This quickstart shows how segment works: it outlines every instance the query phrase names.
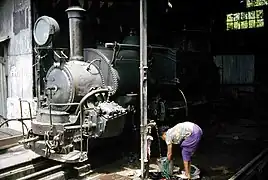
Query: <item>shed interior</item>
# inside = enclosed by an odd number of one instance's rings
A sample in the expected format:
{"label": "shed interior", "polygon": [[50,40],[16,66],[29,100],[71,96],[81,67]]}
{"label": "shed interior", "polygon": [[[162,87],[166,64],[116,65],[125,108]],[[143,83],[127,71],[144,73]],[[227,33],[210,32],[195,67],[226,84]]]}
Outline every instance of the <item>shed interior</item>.
{"label": "shed interior", "polygon": [[[231,121],[238,116],[243,117],[252,117],[249,113],[254,113],[254,120],[268,117],[261,109],[265,109],[268,92],[268,81],[266,77],[266,46],[260,41],[266,41],[265,33],[267,30],[268,13],[267,5],[268,1],[264,0],[220,0],[216,1],[208,0],[201,1],[189,0],[147,0],[148,16],[148,44],[157,44],[173,48],[178,48],[183,58],[194,60],[199,59],[202,63],[202,58],[213,58],[220,74],[222,91],[232,95],[230,98],[234,104],[228,108],[229,115],[223,113],[226,109],[222,108],[218,109],[214,114],[220,114],[220,120],[227,119]],[[64,47],[68,48],[69,35],[68,20],[65,10],[72,5],[78,5],[82,7],[86,10],[86,14],[84,30],[84,47],[95,47],[107,42],[122,42],[125,36],[129,35],[130,32],[139,34],[139,0],[130,1],[94,0],[34,0],[33,7],[33,24],[38,17],[45,15],[53,17],[60,25],[61,32],[54,45],[57,47]],[[215,124],[215,118],[211,117],[211,121],[204,120],[208,125],[209,129],[218,133],[224,124],[220,123]],[[222,150],[225,148],[216,148],[214,152],[207,147],[205,149],[213,154],[216,151]],[[210,158],[211,164],[216,163],[217,154],[214,158]],[[232,129],[236,125],[232,124],[228,130]],[[206,162],[205,158],[200,158],[201,161]],[[247,98],[239,98],[246,94]],[[244,110],[250,107],[250,111]],[[196,87],[191,87],[194,91]],[[224,156],[219,158],[226,159]],[[239,101],[233,102],[234,99]],[[241,167],[242,163],[237,166]],[[231,158],[235,158],[234,154]],[[232,161],[231,164],[236,162]]]}

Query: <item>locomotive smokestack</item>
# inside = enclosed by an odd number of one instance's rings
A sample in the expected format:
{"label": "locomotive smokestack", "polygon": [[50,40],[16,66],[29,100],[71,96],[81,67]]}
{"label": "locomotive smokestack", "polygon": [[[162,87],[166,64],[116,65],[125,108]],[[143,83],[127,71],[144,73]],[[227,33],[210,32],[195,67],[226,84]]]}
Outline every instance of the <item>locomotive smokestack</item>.
{"label": "locomotive smokestack", "polygon": [[79,60],[79,61],[83,60],[83,35],[82,35],[84,12],[86,11],[82,8],[77,6],[75,6],[67,9],[66,11],[68,15],[69,23],[69,29],[70,47],[70,60]]}

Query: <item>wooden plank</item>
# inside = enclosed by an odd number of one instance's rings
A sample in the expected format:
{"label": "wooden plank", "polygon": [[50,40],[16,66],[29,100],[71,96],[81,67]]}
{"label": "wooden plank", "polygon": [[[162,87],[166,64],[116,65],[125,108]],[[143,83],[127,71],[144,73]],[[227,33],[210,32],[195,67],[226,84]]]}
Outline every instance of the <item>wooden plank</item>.
{"label": "wooden plank", "polygon": [[8,128],[0,128],[0,150],[6,149],[15,145],[18,145],[18,141],[22,139],[23,137],[21,132]]}
{"label": "wooden plank", "polygon": [[9,136],[12,136],[21,135],[22,133],[18,131],[8,128],[1,128],[0,131],[0,140],[2,138],[1,135],[1,134]]}
{"label": "wooden plank", "polygon": [[23,138],[22,135],[18,135],[20,136],[13,136],[6,138],[1,139],[0,142],[0,150],[2,150],[18,145],[18,141],[22,139]]}

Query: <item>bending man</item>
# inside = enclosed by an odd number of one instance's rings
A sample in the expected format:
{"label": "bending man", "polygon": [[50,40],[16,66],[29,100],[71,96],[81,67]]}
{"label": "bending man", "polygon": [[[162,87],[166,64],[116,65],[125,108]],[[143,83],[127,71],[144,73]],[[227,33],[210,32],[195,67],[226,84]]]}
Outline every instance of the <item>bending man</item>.
{"label": "bending man", "polygon": [[203,133],[201,128],[197,125],[191,122],[182,122],[184,123],[179,123],[173,127],[169,129],[168,127],[164,127],[160,128],[160,134],[163,140],[166,142],[167,146],[167,156],[168,160],[172,160],[172,144],[180,144],[180,145],[182,149],[182,155],[185,172],[179,176],[184,179],[190,179],[190,174],[191,158],[197,147]]}

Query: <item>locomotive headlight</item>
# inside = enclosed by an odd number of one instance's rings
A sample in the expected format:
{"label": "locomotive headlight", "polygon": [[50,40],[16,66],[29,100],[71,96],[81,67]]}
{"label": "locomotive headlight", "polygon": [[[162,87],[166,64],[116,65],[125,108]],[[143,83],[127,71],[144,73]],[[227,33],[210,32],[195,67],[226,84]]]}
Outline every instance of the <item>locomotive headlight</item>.
{"label": "locomotive headlight", "polygon": [[56,20],[50,17],[46,16],[41,16],[43,17],[38,18],[34,25],[33,33],[35,42],[40,46],[48,45],[52,40],[52,37],[58,33],[60,29],[58,24]]}

